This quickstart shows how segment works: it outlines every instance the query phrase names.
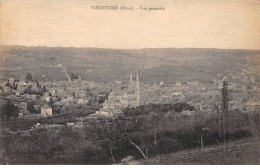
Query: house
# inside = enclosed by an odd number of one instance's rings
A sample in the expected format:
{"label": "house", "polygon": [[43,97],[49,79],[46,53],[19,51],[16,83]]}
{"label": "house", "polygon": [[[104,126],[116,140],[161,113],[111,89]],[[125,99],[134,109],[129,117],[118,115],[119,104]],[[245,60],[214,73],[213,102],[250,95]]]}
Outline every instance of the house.
{"label": "house", "polygon": [[101,116],[113,117],[117,115],[117,114],[121,114],[122,112],[120,110],[116,109],[108,109],[102,108],[100,109],[98,110],[100,111],[96,111],[96,115],[97,114]]}
{"label": "house", "polygon": [[172,95],[175,96],[182,95],[182,92],[173,92]]}
{"label": "house", "polygon": [[74,97],[70,95],[65,97],[67,98],[66,99],[70,101],[73,101]]}
{"label": "house", "polygon": [[41,108],[41,114],[45,116],[51,116],[52,114],[52,108],[46,105],[42,107]]}
{"label": "house", "polygon": [[177,81],[179,82],[176,82],[175,86],[181,86],[182,85],[181,82]]}
{"label": "house", "polygon": [[17,84],[17,91],[21,93],[23,93],[29,86],[29,84],[22,80],[23,81],[19,81]]}
{"label": "house", "polygon": [[58,91],[55,89],[51,89],[49,92],[51,96],[55,96],[56,95]]}
{"label": "house", "polygon": [[48,104],[50,102],[51,98],[50,96],[45,96],[45,100]]}
{"label": "house", "polygon": [[15,95],[18,96],[22,95],[19,93],[21,92],[16,91],[15,90]]}
{"label": "house", "polygon": [[88,102],[88,100],[87,99],[79,98],[78,100],[78,104],[87,104]]}
{"label": "house", "polygon": [[190,116],[196,113],[196,111],[192,111],[187,110],[183,111],[180,113],[187,116]]}
{"label": "house", "polygon": [[112,110],[104,108],[100,108],[102,109],[99,109],[99,111],[96,111],[96,114],[104,116],[110,116],[110,114],[112,111]]}
{"label": "house", "polygon": [[163,86],[165,84],[164,81],[160,81],[160,86]]}
{"label": "house", "polygon": [[117,84],[121,84],[121,82],[122,84],[121,79],[116,79],[115,82]]}
{"label": "house", "polygon": [[42,125],[40,123],[36,123],[32,128],[31,126],[32,130],[34,128],[38,128]]}
{"label": "house", "polygon": [[5,86],[3,89],[4,92],[8,92],[12,90],[10,88]]}
{"label": "house", "polygon": [[123,107],[123,104],[119,101],[121,100],[105,100],[105,102],[103,104],[103,108],[106,109],[114,109]]}
{"label": "house", "polygon": [[9,78],[8,83],[12,86],[16,85],[15,84],[15,82],[14,78]]}
{"label": "house", "polygon": [[60,103],[65,104],[69,104],[74,102],[74,98],[72,97],[67,97],[69,98],[62,99],[60,102]]}
{"label": "house", "polygon": [[75,123],[71,122],[72,123],[67,123],[67,126],[75,126]]}
{"label": "house", "polygon": [[97,85],[98,84],[93,81],[92,80],[89,84],[90,88],[93,88],[97,86]]}

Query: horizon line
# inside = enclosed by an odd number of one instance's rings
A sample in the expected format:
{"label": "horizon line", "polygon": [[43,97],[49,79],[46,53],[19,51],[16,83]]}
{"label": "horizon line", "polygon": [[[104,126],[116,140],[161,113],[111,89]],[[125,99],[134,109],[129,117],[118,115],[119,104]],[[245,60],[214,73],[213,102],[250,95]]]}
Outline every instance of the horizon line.
{"label": "horizon line", "polygon": [[115,48],[97,47],[87,47],[67,46],[55,46],[37,45],[19,45],[15,44],[13,45],[0,45],[0,47],[33,47],[51,48],[68,48],[85,49],[99,49],[116,50],[136,50],[153,49],[207,49],[224,50],[241,50],[256,51],[260,51],[260,47],[259,49],[255,49],[237,48],[223,48],[207,47],[209,48],[204,47],[200,48],[192,47],[159,47],[157,48],[153,47],[135,48]]}

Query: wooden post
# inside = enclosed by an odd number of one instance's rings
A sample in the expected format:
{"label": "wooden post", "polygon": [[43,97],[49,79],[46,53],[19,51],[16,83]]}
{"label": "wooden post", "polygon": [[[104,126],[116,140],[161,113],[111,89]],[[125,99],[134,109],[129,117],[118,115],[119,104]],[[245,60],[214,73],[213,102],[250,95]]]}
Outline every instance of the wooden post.
{"label": "wooden post", "polygon": [[204,149],[203,144],[203,134],[201,134],[201,141],[200,139],[201,143],[201,150],[203,150]]}

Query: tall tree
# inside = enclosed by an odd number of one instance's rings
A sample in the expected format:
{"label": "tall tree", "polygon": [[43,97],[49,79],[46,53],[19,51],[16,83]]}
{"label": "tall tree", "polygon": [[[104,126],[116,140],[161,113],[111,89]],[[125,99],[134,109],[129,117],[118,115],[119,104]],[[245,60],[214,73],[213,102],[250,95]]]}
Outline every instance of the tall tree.
{"label": "tall tree", "polygon": [[226,113],[227,112],[230,99],[230,94],[228,88],[228,82],[224,80],[223,83],[221,94],[222,96],[222,111]]}
{"label": "tall tree", "polygon": [[1,117],[6,117],[8,119],[12,117],[18,117],[19,112],[19,108],[14,105],[9,99],[6,104],[3,106],[2,105],[0,112],[1,110]]}
{"label": "tall tree", "polygon": [[225,137],[226,135],[227,123],[228,125],[227,121],[228,113],[228,109],[230,98],[230,91],[228,89],[228,85],[229,85],[227,81],[225,80],[223,80],[223,84],[221,92],[222,100],[221,108],[222,112],[221,115],[221,119],[223,134],[222,133],[224,142],[225,144],[226,137]]}

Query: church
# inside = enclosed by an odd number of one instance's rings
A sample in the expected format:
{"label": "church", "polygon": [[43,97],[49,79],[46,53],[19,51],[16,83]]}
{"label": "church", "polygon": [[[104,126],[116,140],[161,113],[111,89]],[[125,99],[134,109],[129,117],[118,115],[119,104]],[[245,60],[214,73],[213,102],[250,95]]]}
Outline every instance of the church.
{"label": "church", "polygon": [[109,95],[107,100],[103,103],[103,108],[100,109],[97,113],[105,115],[112,115],[114,111],[120,111],[120,109],[127,107],[136,107],[140,105],[140,99],[141,101],[140,94],[140,86],[138,74],[136,75],[136,79],[137,80],[133,81],[132,73],[130,76],[130,79],[129,84],[127,88],[128,89],[123,90],[119,89],[115,89],[111,91]]}

